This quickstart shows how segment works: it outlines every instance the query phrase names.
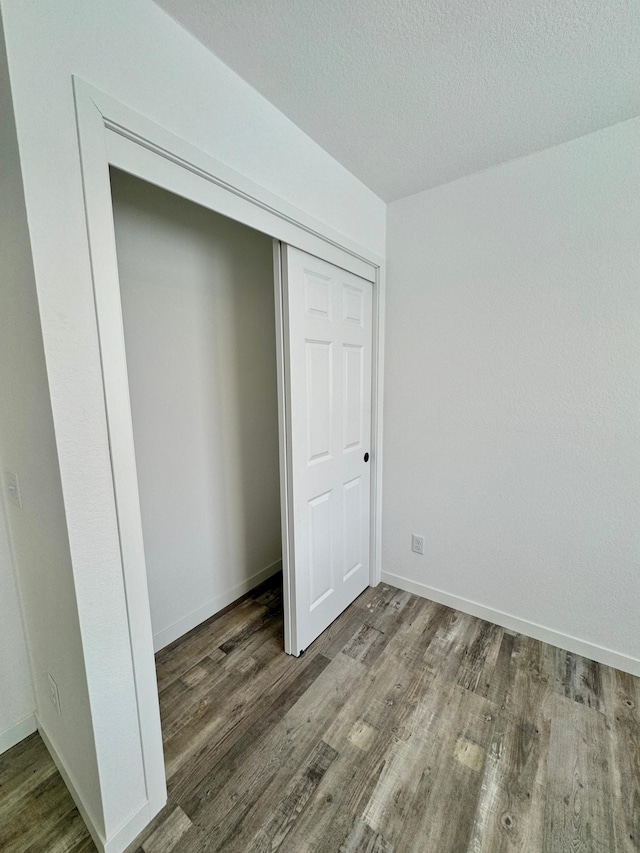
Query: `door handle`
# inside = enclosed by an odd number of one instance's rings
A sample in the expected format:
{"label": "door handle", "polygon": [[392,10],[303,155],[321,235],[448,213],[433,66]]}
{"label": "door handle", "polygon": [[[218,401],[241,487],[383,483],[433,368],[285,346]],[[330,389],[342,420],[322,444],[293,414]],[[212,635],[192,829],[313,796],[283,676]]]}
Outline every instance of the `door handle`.
{"label": "door handle", "polygon": [[364,461],[365,463],[369,461],[369,453],[367,452],[365,452],[364,457]]}

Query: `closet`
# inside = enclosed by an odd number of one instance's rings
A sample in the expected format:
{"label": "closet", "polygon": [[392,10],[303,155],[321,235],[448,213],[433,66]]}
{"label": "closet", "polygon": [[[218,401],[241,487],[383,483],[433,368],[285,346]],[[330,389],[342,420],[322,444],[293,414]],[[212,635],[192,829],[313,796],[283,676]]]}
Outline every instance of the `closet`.
{"label": "closet", "polygon": [[121,302],[154,648],[158,651],[281,569],[281,552],[278,417],[272,238],[112,167],[111,182]]}

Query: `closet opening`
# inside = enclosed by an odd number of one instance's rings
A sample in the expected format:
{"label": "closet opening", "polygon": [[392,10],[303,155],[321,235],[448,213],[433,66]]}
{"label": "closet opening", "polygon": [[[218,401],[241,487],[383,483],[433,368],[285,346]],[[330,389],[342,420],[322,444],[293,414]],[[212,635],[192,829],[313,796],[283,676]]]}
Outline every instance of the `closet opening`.
{"label": "closet opening", "polygon": [[[259,716],[267,686],[282,688],[282,670],[294,675],[301,663],[299,656],[327,629],[366,586],[380,581],[381,421],[384,303],[384,269],[380,258],[335,230],[330,222],[319,219],[74,76],[74,87],[91,275],[96,325],[81,341],[88,359],[99,355],[106,427],[94,447],[110,461],[113,490],[103,489],[95,494],[95,508],[113,521],[107,543],[121,562],[89,563],[82,555],[78,569],[94,570],[93,591],[103,588],[111,597],[95,595],[82,604],[108,634],[115,658],[103,674],[94,646],[87,646],[87,664],[102,725],[99,733],[112,761],[125,768],[141,759],[143,771],[132,784],[145,802],[117,836],[130,838],[162,808],[174,783],[163,756],[161,711],[153,652],[186,630],[186,643],[205,625],[233,621],[236,608],[219,615],[263,577],[276,579],[281,554],[283,583],[260,600],[271,633],[268,640],[281,675],[264,665],[264,635],[247,626],[244,661],[238,662],[239,646],[203,667],[215,679],[223,668],[234,668],[237,685],[246,678],[244,698]],[[164,242],[174,249],[185,223],[168,230],[162,197],[197,212],[196,225],[206,246],[213,239],[198,221],[216,220],[262,241],[268,287],[249,292],[228,309],[222,337],[204,346],[199,337],[210,315],[196,306],[188,313],[184,293],[167,305],[165,290],[197,269],[211,269],[211,259],[187,237],[187,248],[166,259]],[[127,317],[124,246],[136,229],[124,227],[124,213],[137,223],[144,218],[131,196],[135,184],[149,196],[145,217],[166,222],[163,230],[152,229],[147,257],[132,252],[132,302],[140,299],[139,284],[157,295],[136,314],[151,321],[138,329]],[[159,332],[153,352],[181,394],[171,411],[143,372],[139,383],[152,401],[145,415],[150,434],[140,437],[131,351]],[[194,533],[198,522],[209,536],[208,549],[222,555],[215,568],[228,579],[234,541],[240,543],[242,578],[229,588],[200,590],[186,589],[199,565],[183,558],[203,544]],[[158,546],[159,566],[177,578],[171,594],[184,609],[178,614],[150,589],[152,551],[147,527],[163,534],[167,517],[174,534]],[[152,475],[166,474],[162,488],[148,490],[152,500],[145,506],[142,454],[156,452]],[[220,720],[237,721],[235,696],[219,683],[214,701]],[[264,401],[263,367],[275,377],[270,426],[255,401]],[[259,535],[272,536],[277,546],[252,565]],[[210,682],[198,667],[175,687],[175,699],[195,681]],[[214,422],[230,385],[246,391]],[[119,716],[111,721],[108,712],[117,664]],[[201,395],[188,413],[186,392],[198,376]],[[227,358],[214,360],[221,339],[236,343]],[[268,329],[276,346],[263,349],[256,336]],[[173,428],[175,447],[165,452],[160,439]],[[233,454],[239,463],[231,480],[224,465]],[[105,799],[115,795],[114,778],[105,776]],[[204,739],[218,723],[209,716],[200,732]],[[204,292],[200,305],[215,303],[224,296]],[[263,297],[270,303],[269,316],[253,305]],[[267,458],[274,478],[255,466]],[[238,365],[249,362],[252,371],[238,376]],[[207,430],[224,438],[219,444],[207,439]],[[256,503],[257,493],[271,495],[271,502]],[[150,511],[159,507],[166,512],[157,522]],[[234,275],[223,258],[215,263]],[[194,462],[194,445],[203,451]],[[327,482],[317,482],[324,467]],[[228,539],[239,528],[245,535]],[[187,334],[176,335],[180,323]]]}
{"label": "closet opening", "polygon": [[[165,660],[178,641],[235,602],[251,593],[243,606],[248,616],[253,606],[258,624],[272,618],[282,639],[281,571],[282,561],[273,243],[269,236],[111,166],[110,173],[122,315],[153,640],[157,662]],[[214,666],[216,654],[207,658]]]}

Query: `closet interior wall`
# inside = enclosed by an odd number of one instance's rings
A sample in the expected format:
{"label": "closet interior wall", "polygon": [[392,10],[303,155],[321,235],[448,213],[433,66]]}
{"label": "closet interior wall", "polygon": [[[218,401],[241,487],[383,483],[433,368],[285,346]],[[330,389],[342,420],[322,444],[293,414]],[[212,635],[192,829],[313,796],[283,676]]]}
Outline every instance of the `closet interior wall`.
{"label": "closet interior wall", "polygon": [[281,549],[274,297],[271,238],[113,168],[111,182],[128,373],[154,645],[157,651],[216,612],[281,568]]}

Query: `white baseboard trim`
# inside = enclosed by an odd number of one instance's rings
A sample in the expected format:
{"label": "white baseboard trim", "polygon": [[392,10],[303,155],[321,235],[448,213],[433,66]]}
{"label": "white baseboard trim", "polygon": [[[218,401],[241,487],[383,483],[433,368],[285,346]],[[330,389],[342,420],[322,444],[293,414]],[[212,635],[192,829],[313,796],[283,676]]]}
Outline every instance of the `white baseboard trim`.
{"label": "white baseboard trim", "polygon": [[640,676],[640,660],[609,649],[503,612],[389,572],[383,571],[381,579],[384,583],[485,620],[535,639],[593,660],[636,676]]}
{"label": "white baseboard trim", "polygon": [[83,820],[97,848],[100,853],[123,853],[126,849],[149,823],[159,810],[158,807],[152,812],[148,801],[129,817],[116,833],[106,840],[101,829],[98,825],[85,806],[69,773],[57,750],[42,724],[36,717],[37,728],[80,813]]}
{"label": "white baseboard trim", "polygon": [[99,853],[123,853],[149,823],[158,811],[158,810],[151,811],[148,802],[147,802],[125,822],[125,823],[104,845]]}
{"label": "white baseboard trim", "polygon": [[196,610],[166,628],[161,630],[153,635],[154,652],[157,652],[223,609],[282,569],[282,561],[279,560],[221,594],[208,601]]}
{"label": "white baseboard trim", "polygon": [[36,715],[32,713],[0,733],[0,755],[8,750],[37,730]]}
{"label": "white baseboard trim", "polygon": [[87,828],[93,839],[100,853],[105,853],[105,840],[101,830],[87,810],[58,752],[40,720],[36,716],[37,728],[47,748],[75,803]]}

